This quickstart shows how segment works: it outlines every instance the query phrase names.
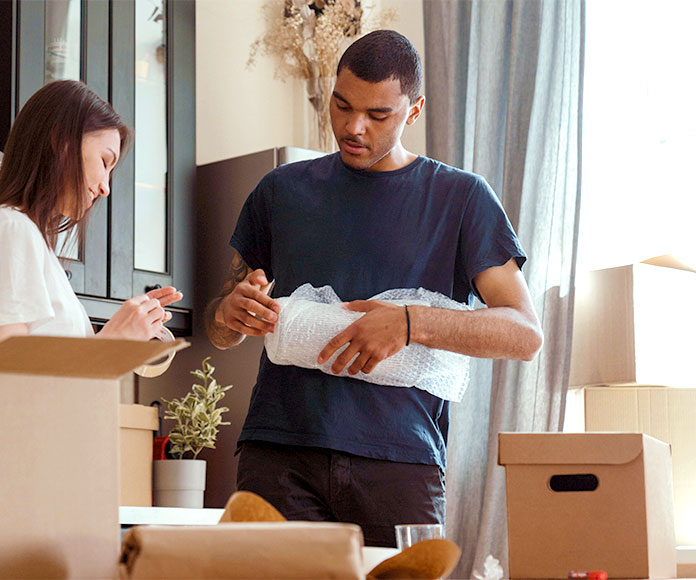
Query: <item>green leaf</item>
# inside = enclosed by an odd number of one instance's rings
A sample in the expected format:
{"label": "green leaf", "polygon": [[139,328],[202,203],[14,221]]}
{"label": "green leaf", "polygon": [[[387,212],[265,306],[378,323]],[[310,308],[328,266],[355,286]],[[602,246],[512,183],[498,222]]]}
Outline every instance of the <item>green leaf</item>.
{"label": "green leaf", "polygon": [[227,425],[231,423],[222,420],[222,414],[229,411],[228,407],[217,405],[232,385],[221,387],[213,375],[216,368],[209,364],[210,357],[205,357],[200,368],[189,372],[204,384],[194,383],[188,393],[181,399],[163,400],[167,405],[164,415],[165,419],[176,420],[177,424],[171,429],[169,437],[172,443],[171,452],[181,457],[190,452],[195,459],[203,448],[215,449],[215,441],[219,432],[218,425]]}

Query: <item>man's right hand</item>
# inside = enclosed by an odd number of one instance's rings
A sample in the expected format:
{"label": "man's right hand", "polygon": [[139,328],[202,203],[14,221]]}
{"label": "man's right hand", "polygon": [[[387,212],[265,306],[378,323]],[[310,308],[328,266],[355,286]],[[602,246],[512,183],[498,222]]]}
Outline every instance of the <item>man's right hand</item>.
{"label": "man's right hand", "polygon": [[274,330],[280,308],[279,304],[267,295],[270,287],[264,271],[260,269],[252,271],[237,250],[233,248],[233,253],[226,280],[219,295],[208,304],[205,315],[206,331],[211,342],[215,347],[224,350],[237,345],[242,342],[247,335],[262,336]]}
{"label": "man's right hand", "polygon": [[222,298],[215,311],[215,322],[243,335],[256,336],[263,336],[274,331],[281,308],[278,303],[267,295],[270,285],[263,270],[258,269],[249,273],[246,278],[237,284],[231,292]]}

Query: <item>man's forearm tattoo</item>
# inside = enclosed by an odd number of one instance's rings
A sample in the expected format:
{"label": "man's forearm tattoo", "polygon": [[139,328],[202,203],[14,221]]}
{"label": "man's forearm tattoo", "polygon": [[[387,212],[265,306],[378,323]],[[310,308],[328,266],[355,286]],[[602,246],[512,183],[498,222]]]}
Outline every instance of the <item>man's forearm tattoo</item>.
{"label": "man's forearm tattoo", "polygon": [[248,266],[238,252],[235,252],[232,261],[228,270],[227,278],[219,295],[211,301],[206,310],[205,319],[207,333],[209,338],[213,345],[219,348],[228,348],[237,344],[243,340],[244,335],[218,323],[215,318],[217,309],[224,297],[231,293],[238,284],[245,279],[248,272]]}
{"label": "man's forearm tattoo", "polygon": [[229,268],[227,277],[219,297],[222,298],[233,291],[236,286],[246,277],[248,271],[248,267],[244,260],[239,253],[235,252]]}

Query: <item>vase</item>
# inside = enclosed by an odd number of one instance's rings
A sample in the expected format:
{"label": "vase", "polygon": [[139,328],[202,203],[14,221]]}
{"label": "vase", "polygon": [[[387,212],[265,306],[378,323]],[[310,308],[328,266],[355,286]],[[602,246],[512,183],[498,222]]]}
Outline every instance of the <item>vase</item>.
{"label": "vase", "polygon": [[204,493],[206,485],[206,460],[179,459],[173,459],[153,461],[153,505],[159,507],[172,507],[203,508],[204,502]]}
{"label": "vase", "polygon": [[312,107],[314,113],[313,132],[313,137],[310,142],[310,148],[312,148],[329,153],[333,152],[337,149],[332,128],[329,108],[330,100],[336,80],[335,76],[331,77],[311,77],[307,79],[306,84],[307,97]]}

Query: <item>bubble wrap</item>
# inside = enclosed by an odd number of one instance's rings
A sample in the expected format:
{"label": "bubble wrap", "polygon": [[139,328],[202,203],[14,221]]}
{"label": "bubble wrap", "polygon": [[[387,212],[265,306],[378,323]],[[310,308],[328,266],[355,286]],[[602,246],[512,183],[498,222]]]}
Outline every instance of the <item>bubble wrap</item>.
{"label": "bubble wrap", "polygon": [[[328,341],[365,314],[344,309],[341,300],[330,286],[315,288],[309,284],[303,284],[289,296],[275,299],[282,307],[274,333],[265,335],[265,347],[270,360],[277,365],[290,365],[319,370],[332,375],[331,367],[335,359],[347,346],[342,348],[320,366],[317,362],[317,357]],[[368,374],[359,372],[355,375],[349,375],[350,361],[338,376],[348,376],[376,384],[403,387],[415,386],[443,399],[461,401],[469,380],[469,357],[464,355],[444,350],[430,348],[417,343],[412,343],[395,354],[382,361]],[[441,294],[419,288],[388,290],[371,298],[399,305],[423,305],[458,310],[469,310],[468,306],[457,302]]]}

